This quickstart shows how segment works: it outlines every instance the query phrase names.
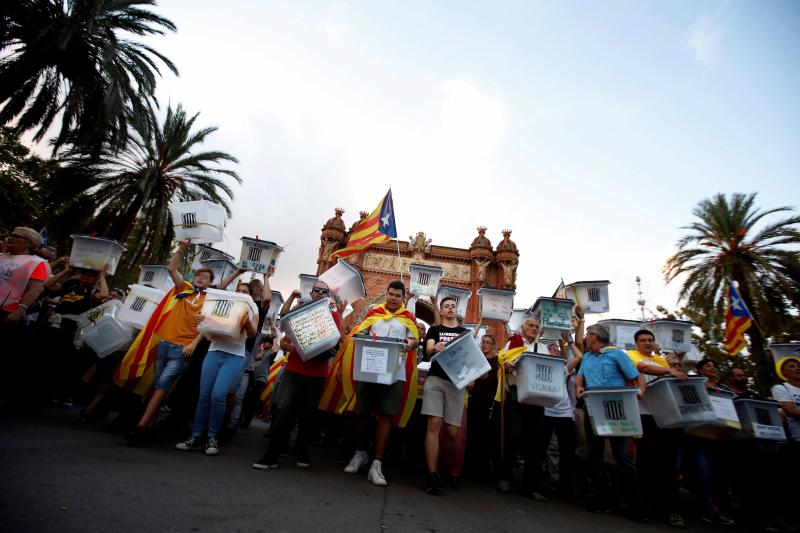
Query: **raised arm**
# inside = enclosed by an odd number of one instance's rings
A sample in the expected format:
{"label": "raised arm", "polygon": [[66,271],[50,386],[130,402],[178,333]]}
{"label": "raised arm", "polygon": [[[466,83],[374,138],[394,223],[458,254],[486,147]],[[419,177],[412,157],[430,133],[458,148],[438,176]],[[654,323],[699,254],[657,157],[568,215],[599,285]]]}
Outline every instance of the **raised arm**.
{"label": "raised arm", "polygon": [[481,316],[473,331],[473,338],[477,339],[480,329],[483,324],[484,318],[482,317]]}
{"label": "raised arm", "polygon": [[100,272],[98,276],[98,290],[94,293],[93,298],[98,301],[103,301],[109,297],[109,289],[107,284],[106,275],[109,265],[105,264],[103,268]]}
{"label": "raised arm", "polygon": [[271,287],[269,281],[269,277],[265,273],[264,278],[262,293],[262,298],[261,307],[264,309],[268,309],[270,305],[272,297],[271,292]]}
{"label": "raised arm", "polygon": [[577,323],[575,337],[575,343],[576,347],[580,350],[581,354],[585,351],[584,342],[585,328],[585,324],[584,313],[580,305],[576,305],[575,310],[575,314],[577,318]]}
{"label": "raised arm", "polygon": [[292,305],[295,300],[301,296],[301,291],[296,289],[292,292],[284,303],[280,310],[280,314],[283,315],[287,313],[291,310]]}
{"label": "raised arm", "polygon": [[167,266],[168,271],[175,286],[176,290],[180,291],[183,287],[184,280],[178,269],[181,258],[188,247],[191,241],[179,241],[178,247],[170,259]]}
{"label": "raised arm", "polygon": [[225,288],[239,276],[247,271],[238,267],[237,269],[223,279],[216,287],[220,290],[225,290]]}
{"label": "raised arm", "polygon": [[51,291],[57,292],[61,290],[61,283],[66,280],[70,276],[75,274],[74,268],[68,267],[60,272],[50,277],[51,278],[44,283],[44,288]]}

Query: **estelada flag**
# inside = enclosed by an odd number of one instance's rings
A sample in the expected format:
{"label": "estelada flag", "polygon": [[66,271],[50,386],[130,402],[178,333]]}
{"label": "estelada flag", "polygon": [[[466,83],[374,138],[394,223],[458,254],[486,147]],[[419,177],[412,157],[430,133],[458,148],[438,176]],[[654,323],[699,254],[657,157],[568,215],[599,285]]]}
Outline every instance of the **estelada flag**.
{"label": "estelada flag", "polygon": [[744,336],[744,332],[751,326],[753,318],[734,286],[732,281],[728,279],[726,298],[727,302],[725,335],[724,348],[732,355],[736,355],[747,345]]}
{"label": "estelada flag", "polygon": [[[374,324],[381,321],[396,318],[406,327],[415,339],[419,340],[419,336],[414,315],[403,306],[393,313],[385,309],[385,304],[381,304],[369,311],[362,322],[353,328],[350,334],[344,340],[333,362],[320,399],[319,409],[340,414],[354,409],[356,400],[355,384],[353,379],[354,347],[353,335],[368,330]],[[392,424],[399,427],[405,427],[413,411],[417,396],[417,359],[415,354],[407,354],[405,365],[405,371],[406,381],[403,387],[400,413],[392,418]]]}
{"label": "estelada flag", "polygon": [[179,293],[174,286],[159,303],[145,326],[140,332],[129,348],[125,356],[115,372],[114,381],[119,386],[142,396],[146,394],[153,381],[153,369],[156,357],[156,351],[158,344],[161,340],[158,331],[178,301],[177,295],[191,295],[194,291],[192,284],[184,281],[184,285]]}
{"label": "estelada flag", "polygon": [[282,356],[272,363],[269,368],[268,377],[267,381],[260,395],[260,400],[265,403],[265,408],[269,403],[277,381],[288,361],[288,357]]}
{"label": "estelada flag", "polygon": [[357,224],[349,238],[345,248],[333,252],[330,256],[330,260],[340,257],[345,257],[362,251],[373,245],[381,243],[397,237],[391,188],[372,213]]}

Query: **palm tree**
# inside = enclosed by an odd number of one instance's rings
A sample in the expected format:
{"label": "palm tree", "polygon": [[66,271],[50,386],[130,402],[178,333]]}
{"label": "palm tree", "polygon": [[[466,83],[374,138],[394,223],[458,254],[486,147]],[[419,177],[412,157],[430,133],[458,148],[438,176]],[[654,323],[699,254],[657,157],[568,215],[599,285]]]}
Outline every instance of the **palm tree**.
{"label": "palm tree", "polygon": [[757,324],[749,329],[750,353],[757,367],[756,380],[760,387],[767,387],[772,381],[772,367],[764,346],[765,336],[778,331],[790,309],[800,309],[800,262],[797,248],[800,243],[800,216],[792,214],[781,220],[766,222],[766,218],[779,213],[789,213],[794,210],[788,206],[764,210],[754,207],[757,194],[734,193],[729,200],[723,193],[701,201],[692,212],[698,220],[683,228],[691,232],[677,242],[678,251],[668,259],[664,267],[666,281],[670,282],[684,276],[679,298],[708,316],[714,317],[714,322],[720,324],[724,319],[725,297],[725,284],[728,279],[735,281],[741,296],[753,315]]}
{"label": "palm tree", "polygon": [[97,161],[86,159],[80,150],[70,151],[66,159],[67,167],[84,177],[85,186],[90,188],[88,194],[97,209],[93,230],[122,242],[129,241],[134,252],[128,256],[130,265],[144,261],[160,261],[168,254],[174,232],[168,205],[174,201],[208,200],[224,206],[229,217],[231,213],[226,199],[233,199],[233,191],[223,179],[229,177],[241,184],[241,178],[232,170],[220,166],[223,162],[238,163],[236,157],[221,151],[200,151],[198,147],[218,128],[210,127],[192,131],[198,114],[189,117],[180,105],[174,110],[169,106],[163,124],[155,128],[130,132],[127,146],[120,153],[105,147]]}
{"label": "palm tree", "polygon": [[95,155],[105,141],[118,148],[124,145],[129,124],[148,120],[150,108],[158,103],[153,96],[159,71],[156,59],[164,63],[175,75],[178,71],[171,61],[148,45],[125,38],[126,35],[142,36],[161,35],[176,28],[172,22],[138,6],[156,5],[154,0],[66,0],[15,0],[1,3],[0,14],[0,87],[0,126],[13,123],[16,134],[38,128],[33,140],[41,141],[60,114],[60,129],[53,142],[55,151],[66,144],[75,144],[92,150]]}

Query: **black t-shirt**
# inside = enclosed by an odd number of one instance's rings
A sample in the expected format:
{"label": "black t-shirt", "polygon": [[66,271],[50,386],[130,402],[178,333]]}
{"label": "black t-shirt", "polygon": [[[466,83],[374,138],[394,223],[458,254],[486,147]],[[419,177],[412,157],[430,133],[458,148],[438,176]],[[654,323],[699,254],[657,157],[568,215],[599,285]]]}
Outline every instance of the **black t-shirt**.
{"label": "black t-shirt", "polygon": [[62,286],[61,297],[56,307],[55,312],[62,314],[67,314],[78,315],[87,311],[96,305],[91,296],[94,291],[94,287],[85,287],[80,284],[79,280],[67,280]]}
{"label": "black t-shirt", "polygon": [[[447,327],[443,325],[435,325],[428,329],[425,339],[425,344],[427,349],[427,340],[433,340],[435,344],[442,341],[445,345],[457,337],[462,333],[469,330],[461,326],[452,327]],[[431,365],[429,375],[438,377],[447,381],[451,381],[447,375],[435,360]],[[430,356],[426,355],[426,360],[430,360]]]}

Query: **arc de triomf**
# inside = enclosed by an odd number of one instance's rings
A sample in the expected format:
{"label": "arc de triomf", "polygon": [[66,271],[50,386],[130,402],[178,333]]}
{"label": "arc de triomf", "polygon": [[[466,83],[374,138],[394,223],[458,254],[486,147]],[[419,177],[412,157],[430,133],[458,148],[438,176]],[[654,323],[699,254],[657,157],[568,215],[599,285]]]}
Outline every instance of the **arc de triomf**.
{"label": "arc de triomf", "polygon": [[[365,306],[380,301],[389,282],[399,278],[401,270],[407,287],[409,280],[409,265],[413,263],[433,265],[443,268],[444,273],[440,283],[469,290],[473,293],[469,300],[465,323],[476,323],[479,318],[479,300],[477,289],[484,287],[516,290],[516,272],[519,261],[519,252],[515,243],[510,238],[511,230],[502,230],[503,238],[495,249],[486,235],[487,227],[477,227],[478,234],[468,248],[461,248],[433,245],[431,240],[421,231],[407,241],[400,240],[398,258],[398,243],[394,241],[374,246],[363,252],[350,256],[345,259],[360,271],[366,288],[367,298],[353,303],[353,317],[360,315]],[[322,229],[317,262],[317,276],[335,264],[335,260],[329,261],[330,254],[345,246],[350,234],[358,221],[348,230],[342,217],[344,210],[337,207],[334,216],[326,221]],[[429,324],[433,323],[433,312],[430,303],[419,299],[414,310],[418,318]],[[508,336],[504,323],[487,320],[486,325],[502,347]],[[367,216],[367,212],[361,211],[359,221]]]}

